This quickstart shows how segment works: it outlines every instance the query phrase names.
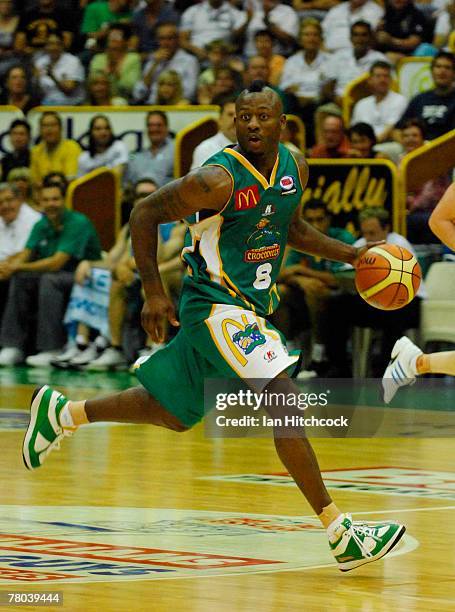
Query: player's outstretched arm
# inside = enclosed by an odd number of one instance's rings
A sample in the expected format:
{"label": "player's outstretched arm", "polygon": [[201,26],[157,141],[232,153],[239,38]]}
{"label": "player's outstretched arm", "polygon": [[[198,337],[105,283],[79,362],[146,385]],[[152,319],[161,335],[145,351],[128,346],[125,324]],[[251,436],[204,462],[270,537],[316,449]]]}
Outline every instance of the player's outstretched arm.
{"label": "player's outstretched arm", "polygon": [[164,186],[137,204],[133,210],[130,219],[131,238],[137,267],[142,280],[146,298],[142,314],[142,322],[145,330],[156,343],[164,341],[165,320],[168,319],[174,325],[178,325],[172,303],[166,295],[160,278],[157,260],[158,224],[179,220],[205,209],[220,211],[226,204],[231,196],[233,187],[230,175],[221,166],[206,166],[192,171],[187,175]]}
{"label": "player's outstretched arm", "polygon": [[429,220],[429,226],[433,233],[446,245],[453,250],[455,250],[455,183],[452,183],[448,188],[439,202],[433,211]]}

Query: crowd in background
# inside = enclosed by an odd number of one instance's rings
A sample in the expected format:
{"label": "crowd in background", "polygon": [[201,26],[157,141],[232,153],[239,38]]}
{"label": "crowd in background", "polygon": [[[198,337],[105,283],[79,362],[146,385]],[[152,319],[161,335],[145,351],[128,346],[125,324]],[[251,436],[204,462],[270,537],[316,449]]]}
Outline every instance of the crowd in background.
{"label": "crowd in background", "polygon": [[[314,158],[389,159],[399,165],[402,156],[455,128],[455,58],[451,52],[455,18],[455,1],[371,0],[295,0],[291,3],[274,0],[206,0],[199,2],[152,0],[48,0],[26,1],[0,0],[0,104],[18,107],[25,117],[9,125],[10,149],[1,160],[0,209],[0,366],[26,361],[30,366],[83,367],[102,369],[125,366],[141,351],[159,350],[137,332],[142,297],[126,224],[114,248],[103,259],[96,241],[83,245],[77,240],[78,216],[71,218],[64,206],[67,183],[101,166],[115,169],[121,176],[125,215],[137,200],[173,179],[174,167],[174,138],[165,111],[143,113],[148,146],[132,155],[116,134],[116,126],[102,112],[93,114],[83,143],[65,137],[60,115],[51,108],[64,105],[88,105],[95,106],[216,104],[220,106],[219,131],[194,151],[193,168],[224,146],[235,142],[234,101],[239,92],[257,78],[266,82],[281,96],[285,112],[297,115],[305,123],[307,155]],[[344,356],[347,339],[333,343],[330,312],[357,312],[360,319],[362,306],[352,304],[352,292],[342,290],[336,271],[326,264],[291,253],[280,282],[283,301],[275,320],[298,345],[310,330],[314,364],[327,362],[328,352],[339,376],[351,373]],[[94,328],[68,318],[67,307],[74,284],[83,286],[94,270],[103,270],[109,285],[106,295],[107,319]],[[408,237],[413,244],[437,242],[427,227],[428,216],[452,178],[446,174],[426,183],[418,192],[408,194]],[[432,87],[411,99],[394,90],[396,61],[406,56],[431,56]],[[183,269],[178,255],[184,236],[184,227],[179,224],[162,228],[159,259],[169,293],[177,300]],[[371,95],[357,102],[349,125],[344,124],[341,108],[347,84],[366,72]],[[67,260],[54,259],[56,251],[40,248],[43,237],[60,249],[55,234],[56,220],[68,223]],[[314,201],[306,209],[307,220],[333,236],[329,213],[322,202]],[[381,320],[376,327],[402,330],[405,323],[419,324],[415,306],[406,320]],[[375,224],[376,234],[386,237],[392,233],[389,219],[366,216],[362,223]],[[25,114],[37,105],[49,107],[40,117],[38,132],[33,134]],[[39,296],[38,320],[25,327],[22,319],[28,317],[26,305]],[[341,239],[352,243],[356,238],[345,231]],[[295,148],[284,133],[283,144]],[[341,293],[351,296],[337,301]]]}

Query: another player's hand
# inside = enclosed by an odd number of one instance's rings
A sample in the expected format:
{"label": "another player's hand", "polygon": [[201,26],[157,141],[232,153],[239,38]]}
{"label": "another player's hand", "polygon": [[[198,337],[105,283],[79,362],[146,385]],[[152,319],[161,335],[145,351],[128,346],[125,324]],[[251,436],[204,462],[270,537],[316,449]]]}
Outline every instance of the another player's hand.
{"label": "another player's hand", "polygon": [[358,266],[357,265],[361,257],[372,247],[380,245],[385,244],[385,240],[380,241],[372,242],[367,242],[365,246],[357,248],[357,252],[352,264],[354,268]]}
{"label": "another player's hand", "polygon": [[166,325],[168,320],[171,325],[177,327],[180,325],[176,318],[175,308],[171,300],[166,295],[153,295],[146,298],[142,309],[141,318],[143,328],[151,338],[153,342],[160,343],[164,342],[166,335]]}

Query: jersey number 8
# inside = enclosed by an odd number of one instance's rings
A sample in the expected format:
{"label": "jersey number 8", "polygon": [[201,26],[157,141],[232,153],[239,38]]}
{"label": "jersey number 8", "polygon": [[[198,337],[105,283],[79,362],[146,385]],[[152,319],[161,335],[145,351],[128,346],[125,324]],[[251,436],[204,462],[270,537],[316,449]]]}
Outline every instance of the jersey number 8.
{"label": "jersey number 8", "polygon": [[272,281],[270,274],[271,274],[272,270],[272,264],[268,263],[265,263],[258,266],[256,270],[256,278],[253,284],[253,288],[260,290],[268,289]]}

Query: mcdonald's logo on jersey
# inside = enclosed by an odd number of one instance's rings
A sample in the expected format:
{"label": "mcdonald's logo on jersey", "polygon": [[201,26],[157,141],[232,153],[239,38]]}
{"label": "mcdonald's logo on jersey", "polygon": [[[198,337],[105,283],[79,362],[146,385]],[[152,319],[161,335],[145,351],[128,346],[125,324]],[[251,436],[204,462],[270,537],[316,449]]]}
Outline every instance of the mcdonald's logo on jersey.
{"label": "mcdonald's logo on jersey", "polygon": [[249,209],[254,207],[258,204],[259,200],[259,194],[257,185],[251,185],[235,192],[235,210],[242,210]]}

